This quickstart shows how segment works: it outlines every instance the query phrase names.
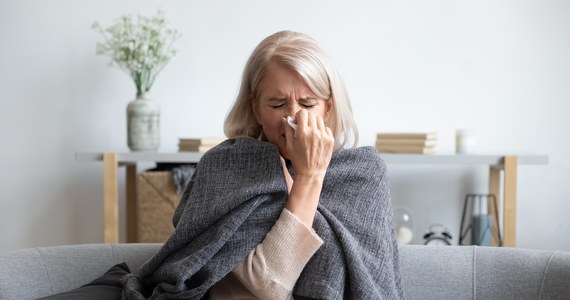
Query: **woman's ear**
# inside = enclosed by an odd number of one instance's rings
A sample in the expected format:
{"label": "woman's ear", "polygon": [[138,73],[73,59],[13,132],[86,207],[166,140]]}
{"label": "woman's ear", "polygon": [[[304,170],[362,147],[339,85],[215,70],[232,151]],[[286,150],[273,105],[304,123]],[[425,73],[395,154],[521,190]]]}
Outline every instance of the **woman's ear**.
{"label": "woman's ear", "polygon": [[326,101],[325,102],[325,120],[327,120],[328,119],[330,114],[332,111],[334,105],[334,101],[332,97]]}

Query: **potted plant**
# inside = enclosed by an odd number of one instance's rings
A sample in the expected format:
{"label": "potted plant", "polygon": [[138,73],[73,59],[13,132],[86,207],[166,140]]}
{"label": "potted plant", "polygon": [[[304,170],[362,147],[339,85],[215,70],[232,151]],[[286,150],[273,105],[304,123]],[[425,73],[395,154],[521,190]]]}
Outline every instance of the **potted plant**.
{"label": "potted plant", "polygon": [[114,25],[104,29],[96,21],[91,27],[103,35],[104,41],[97,44],[96,54],[107,55],[111,57],[110,65],[118,67],[126,72],[132,78],[137,91],[135,99],[130,102],[127,107],[127,126],[128,146],[132,151],[151,150],[157,150],[160,142],[159,124],[160,118],[160,110],[157,104],[149,98],[147,94],[153,85],[156,78],[160,72],[175,54],[176,50],[172,47],[174,42],[181,36],[177,30],[168,28],[162,11],[158,10],[154,16],[148,17],[141,15],[136,16],[130,15],[125,15],[119,18]]}

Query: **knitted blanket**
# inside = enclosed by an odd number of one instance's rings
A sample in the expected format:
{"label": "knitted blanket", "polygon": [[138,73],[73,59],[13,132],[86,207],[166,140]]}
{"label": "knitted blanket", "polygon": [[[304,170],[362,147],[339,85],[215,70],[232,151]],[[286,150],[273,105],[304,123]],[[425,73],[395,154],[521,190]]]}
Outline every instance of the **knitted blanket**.
{"label": "knitted blanket", "polygon": [[[191,180],[182,196],[173,218],[175,230],[157,254],[143,265],[140,269],[124,278],[125,289],[122,296],[127,299],[200,299],[206,295],[209,288],[225,276],[257,245],[262,242],[280,214],[287,198],[287,188],[281,165],[278,148],[274,145],[249,138],[228,140],[207,152],[201,159]],[[315,231],[325,242],[307,264],[294,287],[294,298],[339,299],[398,299],[404,297],[400,278],[398,256],[385,165],[373,147],[362,147],[357,149],[341,150],[334,153],[325,177],[320,201],[313,225]]]}

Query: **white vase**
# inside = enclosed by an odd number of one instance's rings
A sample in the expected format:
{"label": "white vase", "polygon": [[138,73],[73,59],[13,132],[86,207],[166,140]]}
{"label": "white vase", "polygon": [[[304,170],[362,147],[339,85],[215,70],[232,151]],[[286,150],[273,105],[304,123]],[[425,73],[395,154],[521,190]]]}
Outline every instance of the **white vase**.
{"label": "white vase", "polygon": [[127,128],[128,146],[131,151],[155,151],[159,148],[160,140],[159,123],[160,125],[160,107],[145,94],[137,95],[136,99],[132,100],[127,107]]}

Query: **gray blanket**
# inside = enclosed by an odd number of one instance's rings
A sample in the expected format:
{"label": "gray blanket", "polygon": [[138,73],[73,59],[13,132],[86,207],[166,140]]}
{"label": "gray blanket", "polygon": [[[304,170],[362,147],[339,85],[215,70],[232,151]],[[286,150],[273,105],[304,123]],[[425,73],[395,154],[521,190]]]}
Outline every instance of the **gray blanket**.
{"label": "gray blanket", "polygon": [[[240,138],[224,142],[206,153],[201,160],[176,209],[174,219],[175,231],[157,254],[134,273],[124,277],[124,298],[129,299],[199,299],[205,297],[209,288],[231,271],[258,244],[262,241],[277,219],[287,198],[287,189],[280,161],[278,148],[271,144],[248,138]],[[355,149],[343,150],[334,153],[325,178],[320,200],[313,227],[324,243],[307,264],[294,288],[294,298],[339,299],[403,299],[399,270],[399,263],[385,165],[372,146]]]}

